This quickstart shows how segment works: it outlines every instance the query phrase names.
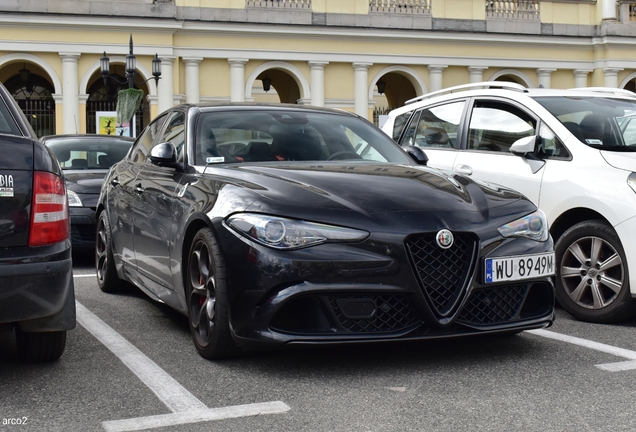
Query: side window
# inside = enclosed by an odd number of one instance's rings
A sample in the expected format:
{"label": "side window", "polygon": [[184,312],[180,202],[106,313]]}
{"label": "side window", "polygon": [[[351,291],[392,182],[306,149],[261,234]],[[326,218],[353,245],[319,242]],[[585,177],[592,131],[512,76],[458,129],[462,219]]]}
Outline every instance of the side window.
{"label": "side window", "polygon": [[472,109],[467,146],[468,150],[478,150],[500,152],[508,152],[511,145],[518,139],[536,134],[536,122],[530,115],[515,106],[495,101],[477,101]]}
{"label": "side window", "polygon": [[0,133],[5,134],[16,135],[20,136],[21,133],[18,127],[10,113],[6,105],[0,100]]}
{"label": "side window", "polygon": [[147,127],[145,129],[135,143],[134,147],[131,152],[130,160],[134,163],[144,163],[150,150],[151,149],[156,138],[168,116],[165,114],[156,119]]}
{"label": "side window", "polygon": [[456,147],[459,125],[464,109],[466,102],[462,100],[422,110],[415,132],[414,139],[414,145],[422,147],[439,147],[454,148]]}
{"label": "side window", "polygon": [[407,122],[413,111],[409,111],[400,115],[395,118],[393,130],[392,134],[392,138],[397,142]]}
{"label": "side window", "polygon": [[419,110],[413,117],[411,121],[408,125],[401,140],[400,145],[405,146],[415,145],[414,139],[417,126],[421,113]]}
{"label": "side window", "polygon": [[185,114],[182,112],[177,112],[169,120],[165,129],[162,134],[161,138],[154,143],[157,144],[170,141],[176,148],[178,157],[178,161],[182,161],[183,157],[185,137]]}
{"label": "side window", "polygon": [[539,129],[539,139],[538,156],[545,158],[569,158],[569,153],[563,144],[552,130],[542,122]]}

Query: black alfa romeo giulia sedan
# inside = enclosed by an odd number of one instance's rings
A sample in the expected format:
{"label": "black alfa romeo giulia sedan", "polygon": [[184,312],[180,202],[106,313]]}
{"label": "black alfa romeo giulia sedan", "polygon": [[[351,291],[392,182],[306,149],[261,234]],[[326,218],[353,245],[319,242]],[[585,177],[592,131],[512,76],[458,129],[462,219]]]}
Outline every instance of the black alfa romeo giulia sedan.
{"label": "black alfa romeo giulia sedan", "polygon": [[554,318],[553,245],[543,213],[520,194],[493,184],[481,183],[426,167],[426,155],[416,148],[402,149],[366,120],[344,111],[283,105],[234,105],[181,105],[164,112],[147,127],[122,161],[114,165],[105,179],[97,207],[98,221],[96,245],[97,278],[101,290],[112,293],[122,286],[121,280],[129,281],[149,295],[188,316],[195,346],[204,358],[222,358],[237,354],[241,348],[262,348],[288,345],[421,339],[493,333],[509,333],[550,326]]}

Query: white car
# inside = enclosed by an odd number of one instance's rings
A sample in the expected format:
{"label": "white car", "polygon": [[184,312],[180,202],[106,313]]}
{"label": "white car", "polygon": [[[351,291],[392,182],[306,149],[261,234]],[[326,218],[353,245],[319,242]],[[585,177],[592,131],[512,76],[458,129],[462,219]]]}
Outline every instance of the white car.
{"label": "white car", "polygon": [[634,315],[636,291],[636,120],[636,95],[625,90],[605,88],[591,88],[566,90],[544,89],[529,89],[514,83],[490,82],[463,85],[424,95],[391,112],[383,130],[403,146],[419,146],[426,152],[429,166],[487,182],[500,184],[522,192],[546,213],[555,242],[556,262],[555,289],[560,306],[579,319],[592,322],[616,322]]}

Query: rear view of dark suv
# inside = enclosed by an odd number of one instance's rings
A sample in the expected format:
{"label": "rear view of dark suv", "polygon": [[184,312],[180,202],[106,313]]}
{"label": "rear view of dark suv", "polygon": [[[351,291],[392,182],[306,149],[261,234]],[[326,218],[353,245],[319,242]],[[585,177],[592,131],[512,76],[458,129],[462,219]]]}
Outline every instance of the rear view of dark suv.
{"label": "rear view of dark suv", "polygon": [[76,323],[69,223],[68,200],[60,166],[54,156],[37,138],[26,118],[6,89],[0,83],[0,330],[14,330],[20,358],[27,361],[50,361],[58,359],[65,349],[67,330],[73,329]]}

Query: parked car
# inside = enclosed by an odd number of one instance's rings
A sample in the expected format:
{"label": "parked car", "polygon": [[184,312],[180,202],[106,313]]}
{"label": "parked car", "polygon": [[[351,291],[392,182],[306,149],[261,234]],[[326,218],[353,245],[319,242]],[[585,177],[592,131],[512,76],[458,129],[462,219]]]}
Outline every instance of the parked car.
{"label": "parked car", "polygon": [[83,247],[94,248],[96,232],[96,222],[95,211],[103,179],[112,165],[124,157],[134,142],[133,138],[111,135],[78,134],[74,135],[53,135],[42,137],[41,141],[54,153],[62,168],[66,184],[69,201],[71,224],[71,243],[74,248]]}
{"label": "parked car", "polygon": [[0,330],[14,330],[20,358],[27,361],[50,361],[58,359],[65,349],[67,331],[75,327],[75,302],[69,234],[69,217],[66,191],[60,167],[54,156],[37,138],[26,118],[5,87],[0,84],[0,190]]}
{"label": "parked car", "polygon": [[161,301],[188,316],[195,346],[204,358],[220,358],[236,354],[240,347],[254,348],[285,345],[405,340],[519,331],[549,326],[553,320],[553,245],[543,213],[516,192],[459,176],[450,176],[415,162],[426,163],[415,147],[411,157],[372,124],[348,112],[288,105],[181,105],[164,112],[144,130],[127,156],[113,167],[104,181],[98,205],[98,232],[96,244],[97,281],[105,293],[120,289],[122,279],[131,282],[155,300]]}
{"label": "parked car", "polygon": [[513,83],[490,82],[454,87],[420,97],[391,112],[383,130],[404,146],[415,145],[425,150],[431,166],[484,181],[499,183],[521,192],[546,213],[555,243],[556,259],[556,295],[561,306],[576,318],[587,321],[610,323],[634,316],[634,297],[636,293],[636,272],[629,267],[636,262],[636,124],[636,94],[625,90],[597,88],[563,90],[547,89],[529,89]]}

